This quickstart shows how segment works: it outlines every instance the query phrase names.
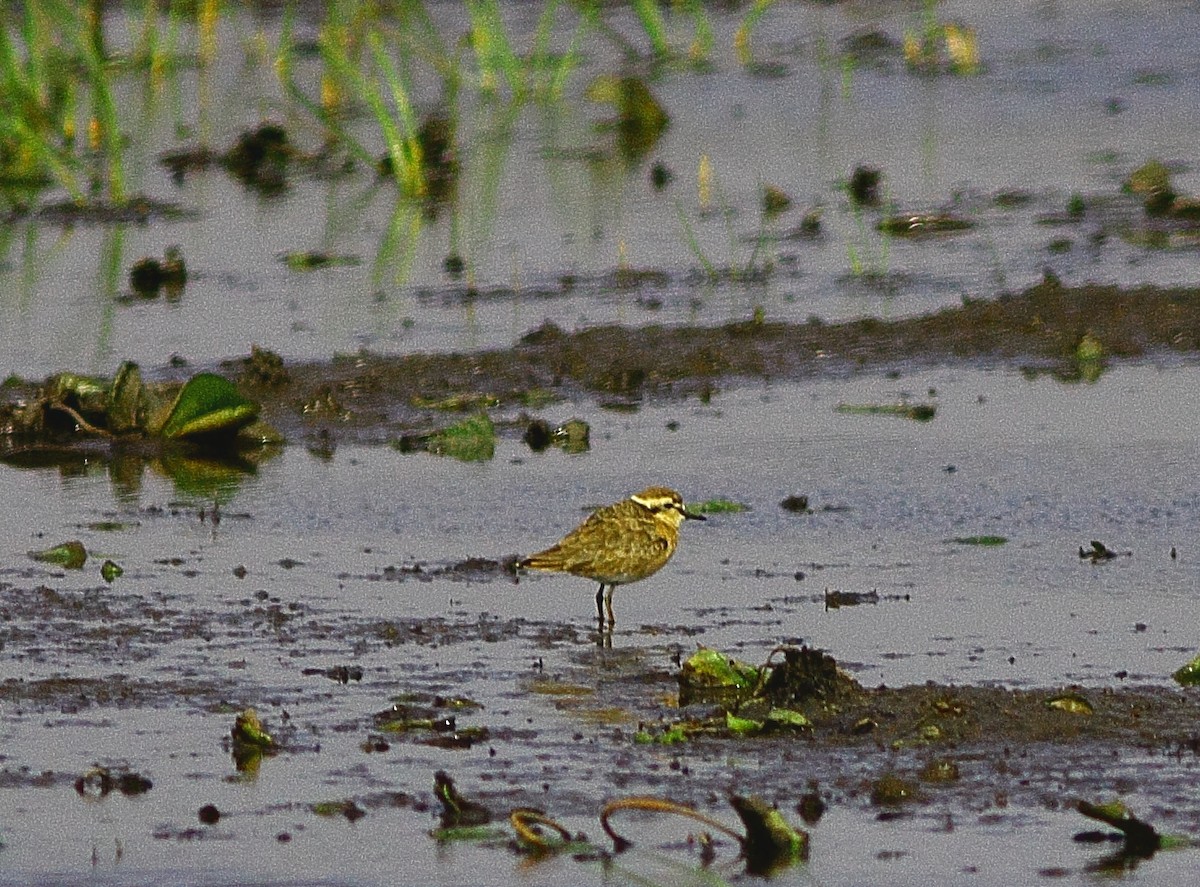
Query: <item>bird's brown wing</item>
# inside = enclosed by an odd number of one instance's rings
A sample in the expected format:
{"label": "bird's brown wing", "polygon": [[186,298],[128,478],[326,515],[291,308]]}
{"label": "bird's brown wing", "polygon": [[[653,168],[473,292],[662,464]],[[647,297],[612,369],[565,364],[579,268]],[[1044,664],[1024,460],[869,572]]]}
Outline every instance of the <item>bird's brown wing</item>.
{"label": "bird's brown wing", "polygon": [[557,544],[526,559],[521,564],[537,569],[565,572],[606,583],[621,584],[644,578],[659,570],[669,559],[672,552],[670,544],[658,534],[654,525],[646,523],[645,516],[633,510],[629,502],[625,501],[598,510]]}

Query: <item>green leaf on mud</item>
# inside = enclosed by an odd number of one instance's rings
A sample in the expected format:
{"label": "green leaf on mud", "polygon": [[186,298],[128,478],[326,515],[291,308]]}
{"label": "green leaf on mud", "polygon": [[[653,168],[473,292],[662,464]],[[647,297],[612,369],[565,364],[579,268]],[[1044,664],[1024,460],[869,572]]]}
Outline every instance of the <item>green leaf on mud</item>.
{"label": "green leaf on mud", "polygon": [[184,385],[159,432],[163,438],[176,439],[200,435],[233,434],[257,418],[259,406],[241,395],[234,384],[222,377],[211,373],[199,373]]}
{"label": "green leaf on mud", "polygon": [[87,559],[87,552],[83,544],[78,540],[71,540],[41,551],[28,551],[29,556],[35,560],[60,566],[66,569],[82,569]]}
{"label": "green leaf on mud", "polygon": [[800,712],[791,709],[775,707],[770,710],[767,716],[765,727],[777,731],[788,731],[811,730],[813,726],[811,720]]}
{"label": "green leaf on mud", "polygon": [[759,679],[758,669],[737,661],[716,650],[708,648],[701,648],[691,655],[683,664],[679,681],[694,687],[745,690],[753,689]]}
{"label": "green leaf on mud", "polygon": [[123,568],[111,560],[105,560],[102,565],[100,571],[101,575],[105,582],[110,583],[123,574]]}
{"label": "green leaf on mud", "polygon": [[726,727],[732,734],[742,736],[749,735],[753,735],[759,732],[763,729],[764,723],[758,720],[740,717],[726,711]]}
{"label": "green leaf on mud", "polygon": [[682,724],[675,724],[657,733],[643,729],[634,734],[633,738],[634,744],[649,744],[670,745],[686,742],[690,738],[687,728]]}
{"label": "green leaf on mud", "polygon": [[952,541],[957,544],[965,545],[988,546],[998,546],[1006,544],[1008,540],[1007,537],[996,535],[974,535],[976,536],[955,537]]}
{"label": "green leaf on mud", "polygon": [[1094,714],[1094,708],[1086,698],[1076,693],[1065,693],[1047,699],[1045,704],[1049,708],[1077,715],[1090,715]]}

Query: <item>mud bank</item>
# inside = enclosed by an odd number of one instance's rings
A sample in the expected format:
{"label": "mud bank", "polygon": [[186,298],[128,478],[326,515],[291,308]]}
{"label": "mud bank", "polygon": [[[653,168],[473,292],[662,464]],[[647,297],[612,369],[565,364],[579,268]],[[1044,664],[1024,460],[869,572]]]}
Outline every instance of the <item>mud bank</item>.
{"label": "mud bank", "polygon": [[1200,348],[1200,290],[1145,288],[1126,290],[1104,286],[1065,287],[1050,281],[1016,294],[892,322],[873,318],[841,323],[785,324],[759,318],[715,327],[607,326],[568,332],[550,324],[534,330],[509,349],[466,354],[418,354],[391,358],[366,353],[325,362],[289,365],[285,372],[261,372],[253,360],[227,363],[226,371],[241,373],[242,388],[263,402],[269,419],[287,434],[326,434],[369,442],[392,425],[418,424],[430,412],[420,406],[467,394],[486,397],[504,406],[521,407],[551,399],[597,398],[603,405],[628,406],[648,397],[706,396],[743,378],[790,380],[867,371],[903,371],[955,361],[1027,367],[1070,375],[1083,337],[1098,344],[1101,358],[1133,359],[1153,354],[1194,355]]}

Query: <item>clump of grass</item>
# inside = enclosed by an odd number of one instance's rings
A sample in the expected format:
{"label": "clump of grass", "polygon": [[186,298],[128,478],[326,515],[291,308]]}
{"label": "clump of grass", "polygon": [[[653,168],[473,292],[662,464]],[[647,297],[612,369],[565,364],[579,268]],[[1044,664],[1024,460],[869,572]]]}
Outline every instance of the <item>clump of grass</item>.
{"label": "clump of grass", "polygon": [[[0,116],[0,178],[40,187],[55,183],[66,190],[77,205],[98,194],[117,205],[127,200],[122,138],[112,84],[119,67],[108,57],[102,19],[90,3],[81,7],[56,0],[39,0],[24,4],[20,13],[7,14],[0,28],[0,92],[6,109]],[[78,138],[79,118],[83,118],[85,139]]]}

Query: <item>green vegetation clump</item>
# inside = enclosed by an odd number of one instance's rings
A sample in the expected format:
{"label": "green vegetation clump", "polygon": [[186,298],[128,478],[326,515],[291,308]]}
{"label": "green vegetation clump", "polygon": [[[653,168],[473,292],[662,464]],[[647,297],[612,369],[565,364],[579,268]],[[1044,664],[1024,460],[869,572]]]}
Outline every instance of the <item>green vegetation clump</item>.
{"label": "green vegetation clump", "polygon": [[60,566],[66,569],[81,569],[86,562],[88,554],[84,545],[78,540],[71,540],[44,550],[29,552],[29,556],[35,560]]}
{"label": "green vegetation clump", "polygon": [[751,510],[749,505],[725,498],[714,498],[698,503],[688,505],[689,511],[705,514],[738,513]]}

